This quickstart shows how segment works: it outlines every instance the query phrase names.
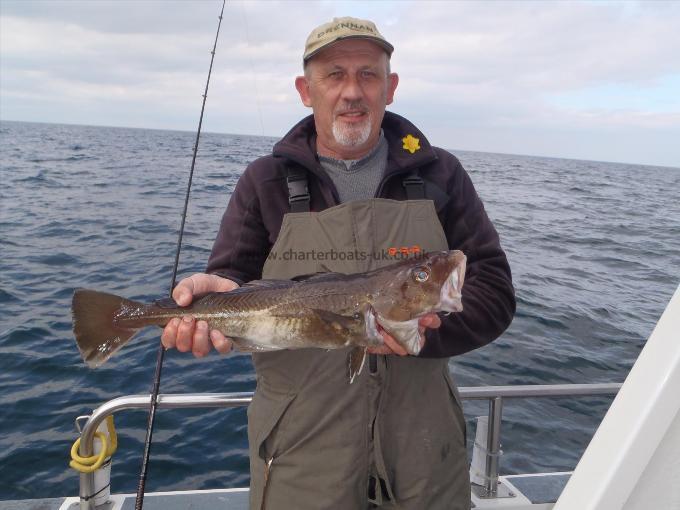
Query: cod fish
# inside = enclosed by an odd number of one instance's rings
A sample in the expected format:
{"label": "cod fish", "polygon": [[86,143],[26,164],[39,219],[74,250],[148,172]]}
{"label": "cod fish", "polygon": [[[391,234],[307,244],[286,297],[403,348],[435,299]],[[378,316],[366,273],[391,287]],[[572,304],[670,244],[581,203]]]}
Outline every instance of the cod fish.
{"label": "cod fish", "polygon": [[230,292],[210,293],[196,299],[190,306],[181,307],[169,298],[148,305],[113,295],[86,289],[76,289],[72,301],[73,330],[82,358],[92,368],[100,366],[140,330],[148,326],[164,326],[173,318],[189,315],[207,322],[211,329],[216,329],[232,339],[237,349],[252,352],[315,347],[325,349],[354,348],[347,357],[350,382],[362,369],[367,347],[383,345],[380,327],[390,334],[409,354],[417,355],[421,347],[418,319],[425,314],[435,312],[458,312],[462,310],[462,287],[465,273],[466,257],[460,250],[428,253],[418,258],[405,260],[373,271],[348,275],[336,273],[321,273],[290,280],[256,280]]}

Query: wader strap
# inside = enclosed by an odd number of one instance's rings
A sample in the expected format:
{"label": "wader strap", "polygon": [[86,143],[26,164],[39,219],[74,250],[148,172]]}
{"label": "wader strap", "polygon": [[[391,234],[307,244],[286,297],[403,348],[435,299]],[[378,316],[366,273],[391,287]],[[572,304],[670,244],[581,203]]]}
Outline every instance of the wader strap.
{"label": "wader strap", "polygon": [[307,172],[302,168],[295,166],[286,166],[286,178],[287,182],[290,208],[290,212],[309,212],[311,198],[309,192]]}
{"label": "wader strap", "polygon": [[424,180],[420,177],[417,169],[415,169],[410,172],[408,176],[403,179],[402,183],[406,191],[407,200],[419,200],[425,198],[425,185]]}
{"label": "wader strap", "polygon": [[438,213],[446,206],[450,199],[449,195],[432,182],[423,180],[420,176],[416,168],[410,172],[408,176],[403,179],[402,183],[406,192],[407,200],[414,200],[425,199],[432,200]]}

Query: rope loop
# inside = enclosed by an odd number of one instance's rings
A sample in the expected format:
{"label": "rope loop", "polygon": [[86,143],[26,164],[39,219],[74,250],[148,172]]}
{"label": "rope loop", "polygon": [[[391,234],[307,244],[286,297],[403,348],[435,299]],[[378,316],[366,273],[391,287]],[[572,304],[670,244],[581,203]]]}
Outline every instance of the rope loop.
{"label": "rope loop", "polygon": [[79,456],[79,448],[82,438],[78,438],[71,447],[71,460],[69,464],[70,467],[82,473],[92,473],[102,466],[107,457],[111,457],[117,449],[118,444],[116,431],[113,420],[113,416],[108,416],[106,420],[108,435],[98,431],[94,435],[101,441],[102,445],[99,454],[86,457]]}

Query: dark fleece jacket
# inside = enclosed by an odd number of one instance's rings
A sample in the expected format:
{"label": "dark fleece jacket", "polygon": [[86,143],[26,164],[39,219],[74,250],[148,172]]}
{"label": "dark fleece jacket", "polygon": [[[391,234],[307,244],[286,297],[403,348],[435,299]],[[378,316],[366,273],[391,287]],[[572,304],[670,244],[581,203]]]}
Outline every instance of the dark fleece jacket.
{"label": "dark fleece jacket", "polygon": [[[467,255],[467,268],[463,290],[463,312],[450,315],[442,319],[442,326],[437,330],[427,330],[426,342],[420,357],[446,357],[461,354],[482,346],[496,339],[509,325],[515,312],[515,301],[510,269],[495,229],[488,217],[468,175],[456,157],[438,147],[432,147],[421,132],[407,120],[390,112],[386,112],[382,125],[389,147],[387,167],[375,197],[406,200],[403,178],[410,170],[417,168],[428,189],[442,189],[449,197],[436,202],[438,216],[444,229],[450,249],[462,250]],[[309,116],[298,123],[274,146],[272,155],[257,159],[248,166],[236,185],[223,218],[206,270],[241,283],[260,278],[265,261],[278,235],[284,214],[289,212],[288,194],[285,169],[287,165],[298,165],[308,169],[312,211],[319,211],[339,204],[338,194],[331,180],[322,169],[316,154],[316,135],[313,117]],[[402,138],[409,134],[419,139],[421,149],[412,154],[403,148]]]}

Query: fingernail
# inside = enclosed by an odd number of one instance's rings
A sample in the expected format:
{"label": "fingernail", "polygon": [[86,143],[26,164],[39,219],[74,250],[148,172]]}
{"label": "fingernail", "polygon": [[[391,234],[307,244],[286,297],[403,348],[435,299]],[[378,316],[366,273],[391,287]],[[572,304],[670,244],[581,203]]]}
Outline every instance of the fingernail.
{"label": "fingernail", "polygon": [[204,321],[199,321],[197,324],[197,328],[202,329],[200,330],[205,330],[208,328],[208,324]]}
{"label": "fingernail", "polygon": [[179,318],[175,318],[171,320],[173,328],[174,327],[178,327],[181,321]]}
{"label": "fingernail", "polygon": [[184,316],[183,319],[184,322],[187,323],[191,323],[193,321],[193,317],[189,316]]}

